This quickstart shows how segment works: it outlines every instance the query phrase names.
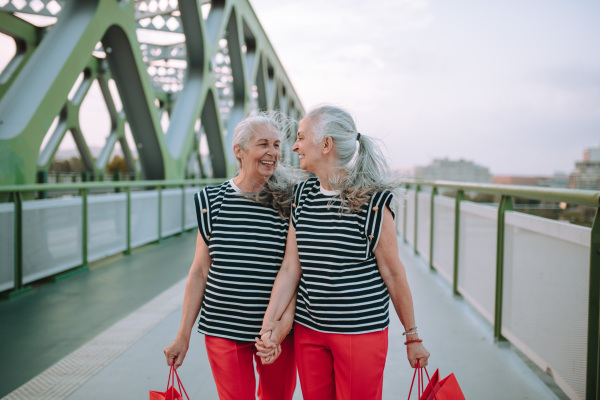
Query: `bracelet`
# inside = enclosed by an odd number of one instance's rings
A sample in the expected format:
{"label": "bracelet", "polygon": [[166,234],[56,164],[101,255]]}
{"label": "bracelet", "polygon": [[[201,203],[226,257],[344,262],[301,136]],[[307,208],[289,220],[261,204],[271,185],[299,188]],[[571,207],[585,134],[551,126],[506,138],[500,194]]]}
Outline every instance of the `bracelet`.
{"label": "bracelet", "polygon": [[424,341],[421,339],[410,339],[412,340],[408,340],[403,344],[407,345],[411,343],[420,343]]}
{"label": "bracelet", "polygon": [[405,332],[406,335],[411,335],[418,334],[418,330],[416,330],[412,332]]}
{"label": "bracelet", "polygon": [[403,336],[407,334],[412,334],[408,332],[410,332],[417,329],[417,326],[415,326],[411,328],[406,331],[402,334]]}

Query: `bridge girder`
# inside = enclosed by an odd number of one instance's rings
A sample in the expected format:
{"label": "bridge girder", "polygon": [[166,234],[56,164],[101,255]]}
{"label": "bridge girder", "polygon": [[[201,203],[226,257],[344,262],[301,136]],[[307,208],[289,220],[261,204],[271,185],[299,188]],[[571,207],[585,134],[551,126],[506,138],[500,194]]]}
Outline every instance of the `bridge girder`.
{"label": "bridge girder", "polygon": [[[0,32],[13,38],[16,44],[16,54],[0,76],[0,184],[24,184],[36,182],[37,171],[46,171],[67,132],[71,132],[87,171],[96,177],[102,174],[117,143],[121,146],[130,171],[143,179],[181,179],[186,177],[190,160],[198,160],[203,167],[199,146],[201,135],[205,136],[209,152],[211,177],[230,177],[236,170],[231,145],[233,127],[253,109],[279,109],[294,119],[304,113],[301,103],[266,35],[247,0],[216,0],[201,3],[193,0],[180,0],[176,7],[170,2],[163,11],[156,1],[74,0],[58,4],[62,7],[55,23],[47,28],[37,27],[25,21],[12,2],[0,8]],[[110,121],[110,130],[101,153],[94,159],[80,125],[82,103],[94,82],[98,82]],[[175,20],[172,32],[183,32],[185,41],[162,46],[138,42],[140,20],[164,15]],[[166,73],[149,75],[156,59],[185,61],[185,67],[165,67]],[[137,164],[126,139],[126,127],[130,128],[139,159]],[[123,110],[117,110],[108,82],[115,83]],[[160,112],[167,112],[170,121],[167,129],[163,130]],[[28,2],[19,12],[33,13]],[[49,11],[45,8],[35,13],[46,16]],[[166,30],[164,25],[155,30]]]}

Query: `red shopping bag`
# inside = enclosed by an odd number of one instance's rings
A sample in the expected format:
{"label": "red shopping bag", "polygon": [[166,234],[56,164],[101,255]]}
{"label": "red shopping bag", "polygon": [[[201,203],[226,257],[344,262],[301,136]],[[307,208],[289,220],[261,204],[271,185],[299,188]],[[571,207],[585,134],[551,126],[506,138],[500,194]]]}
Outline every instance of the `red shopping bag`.
{"label": "red shopping bag", "polygon": [[[167,389],[165,392],[151,391],[149,393],[149,400],[184,400],[183,396],[179,393],[183,392],[188,400],[189,400],[189,397],[183,386],[176,370],[173,364],[170,368],[169,376],[167,384]],[[176,380],[179,391],[176,390],[175,385]]]}
{"label": "red shopping bag", "polygon": [[[430,379],[426,369],[424,368],[419,368],[417,363],[411,386],[408,399],[410,400],[415,378],[418,374],[417,385],[417,391],[419,400],[465,400],[465,398],[454,374],[452,373],[442,380],[439,380],[439,369],[437,369]],[[423,369],[429,381],[426,387],[424,387],[423,376]]]}

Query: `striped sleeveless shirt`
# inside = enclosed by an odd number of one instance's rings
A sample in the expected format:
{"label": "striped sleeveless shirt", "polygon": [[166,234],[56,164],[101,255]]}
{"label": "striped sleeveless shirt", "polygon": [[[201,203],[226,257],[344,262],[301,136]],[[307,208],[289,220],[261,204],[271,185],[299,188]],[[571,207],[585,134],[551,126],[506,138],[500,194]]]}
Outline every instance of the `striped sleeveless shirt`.
{"label": "striped sleeveless shirt", "polygon": [[296,237],[302,272],[299,286],[295,321],[315,330],[330,333],[355,334],[372,332],[385,329],[389,323],[389,293],[378,269],[374,253],[379,239],[385,206],[391,210],[392,193],[388,191],[374,193],[361,210],[355,213],[339,214],[340,198],[333,192],[322,189],[317,178],[313,177],[296,185],[294,189],[294,202],[292,208],[292,223],[296,231]]}
{"label": "striped sleeveless shirt", "polygon": [[264,315],[268,305],[274,281],[279,270],[284,255],[289,222],[281,218],[275,209],[259,204],[241,195],[241,191],[231,180],[219,185],[206,187],[194,196],[200,234],[208,246],[212,262],[210,267],[198,325],[199,332],[207,335],[236,340],[253,342],[260,332]]}

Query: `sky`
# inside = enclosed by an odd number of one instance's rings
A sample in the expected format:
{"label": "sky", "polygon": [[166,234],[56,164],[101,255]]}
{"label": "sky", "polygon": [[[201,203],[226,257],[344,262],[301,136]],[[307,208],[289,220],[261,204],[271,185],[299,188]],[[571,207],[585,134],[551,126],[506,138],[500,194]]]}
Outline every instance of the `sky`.
{"label": "sky", "polygon": [[[380,139],[393,167],[405,169],[428,165],[435,158],[464,159],[489,168],[493,175],[549,176],[556,172],[571,173],[587,148],[600,146],[600,0],[506,0],[500,1],[448,0],[249,0],[306,109],[321,103],[335,104],[348,109],[354,117],[360,132]],[[88,145],[101,147],[111,128],[109,119],[79,118]],[[14,51],[14,44],[0,34],[0,71],[8,60],[5,55]],[[108,112],[85,98],[81,115],[91,112]],[[75,147],[73,140],[67,136],[60,147]]]}
{"label": "sky", "polygon": [[428,165],[434,158],[464,159],[489,168],[493,175],[551,175],[556,172],[571,173],[587,147],[600,147],[600,0],[507,0],[494,2],[475,0],[326,0],[249,0],[306,109],[321,103],[338,104],[351,112],[361,133],[381,139],[393,166],[403,168]]}

